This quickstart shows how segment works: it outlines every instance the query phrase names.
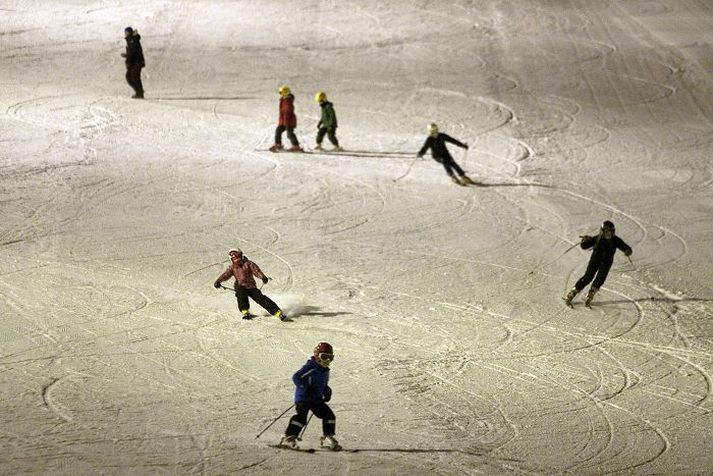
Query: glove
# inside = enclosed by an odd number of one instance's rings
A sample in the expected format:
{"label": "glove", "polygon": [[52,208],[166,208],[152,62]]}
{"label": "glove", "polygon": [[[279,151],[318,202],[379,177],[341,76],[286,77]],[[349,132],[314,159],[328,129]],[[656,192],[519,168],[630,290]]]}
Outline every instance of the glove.
{"label": "glove", "polygon": [[468,143],[464,143],[464,144],[465,147],[464,147],[467,151],[469,148],[469,147]]}
{"label": "glove", "polygon": [[267,284],[267,283],[269,279],[268,277],[263,277],[262,280],[263,284]]}
{"label": "glove", "polygon": [[127,54],[125,53],[121,53],[121,57],[126,58],[127,56]]}
{"label": "glove", "polygon": [[323,401],[325,402],[329,402],[331,399],[332,393],[332,389],[328,386],[326,386],[324,390],[323,397]]}
{"label": "glove", "polygon": [[630,249],[624,252],[624,254],[628,257],[632,255],[633,251],[633,250]]}
{"label": "glove", "polygon": [[215,281],[214,286],[216,289],[220,289],[221,287],[221,283],[217,282],[216,283]]}

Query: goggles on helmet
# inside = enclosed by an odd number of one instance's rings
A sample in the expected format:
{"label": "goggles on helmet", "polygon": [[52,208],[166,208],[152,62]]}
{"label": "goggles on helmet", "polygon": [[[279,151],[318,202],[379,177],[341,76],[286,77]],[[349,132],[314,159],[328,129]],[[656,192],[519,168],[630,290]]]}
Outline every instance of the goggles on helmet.
{"label": "goggles on helmet", "polygon": [[331,353],[322,352],[317,355],[318,359],[322,361],[326,361],[330,362],[334,359],[334,355],[335,354]]}

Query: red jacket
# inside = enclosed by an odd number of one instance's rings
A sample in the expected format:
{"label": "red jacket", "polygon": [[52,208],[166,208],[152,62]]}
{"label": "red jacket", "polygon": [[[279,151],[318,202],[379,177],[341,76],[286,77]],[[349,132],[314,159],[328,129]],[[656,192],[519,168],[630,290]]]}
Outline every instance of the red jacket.
{"label": "red jacket", "polygon": [[297,124],[297,120],[296,116],[294,112],[294,96],[290,94],[286,97],[280,99],[279,112],[279,116],[278,125],[288,127],[294,128]]}
{"label": "red jacket", "polygon": [[240,287],[251,289],[256,288],[256,283],[254,277],[262,280],[265,276],[258,266],[258,265],[244,257],[243,259],[236,263],[232,263],[218,278],[216,282],[220,283],[233,277],[235,278],[234,288]]}

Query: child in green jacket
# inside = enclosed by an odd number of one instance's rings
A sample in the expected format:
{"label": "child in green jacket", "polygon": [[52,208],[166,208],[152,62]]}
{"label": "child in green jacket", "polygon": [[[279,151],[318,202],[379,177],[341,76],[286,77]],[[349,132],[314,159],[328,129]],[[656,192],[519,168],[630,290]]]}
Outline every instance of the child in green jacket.
{"label": "child in green jacket", "polygon": [[318,133],[317,133],[315,150],[322,150],[322,144],[325,134],[327,135],[330,141],[334,146],[334,151],[342,151],[336,136],[337,120],[335,111],[331,102],[327,101],[326,93],[321,91],[316,94],[315,98],[322,110],[321,114],[321,118],[318,124]]}

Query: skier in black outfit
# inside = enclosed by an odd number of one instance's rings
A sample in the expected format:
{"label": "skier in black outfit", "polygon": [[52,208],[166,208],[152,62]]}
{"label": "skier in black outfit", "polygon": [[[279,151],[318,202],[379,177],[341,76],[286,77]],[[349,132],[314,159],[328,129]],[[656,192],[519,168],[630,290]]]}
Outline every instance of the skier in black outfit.
{"label": "skier in black outfit", "polygon": [[578,293],[592,281],[592,284],[589,291],[586,296],[585,301],[586,306],[590,305],[596,293],[604,283],[606,279],[613,262],[614,255],[617,249],[623,251],[626,256],[632,255],[632,248],[623,241],[622,239],[615,235],[615,228],[613,223],[607,220],[603,222],[599,235],[595,237],[584,235],[580,245],[582,249],[593,249],[585,274],[577,281],[575,285],[567,294],[564,298],[567,305],[571,306],[571,302]]}
{"label": "skier in black outfit", "polygon": [[127,83],[134,89],[135,93],[131,98],[140,99],[144,99],[144,91],[141,79],[141,70],[145,65],[145,61],[138,31],[129,26],[124,29],[126,44],[126,52],[121,55],[125,60],[125,64],[127,69],[126,76]]}
{"label": "skier in black outfit", "polygon": [[[429,136],[421,149],[417,154],[419,158],[423,156],[430,147],[433,159],[442,164],[445,168],[446,172],[453,182],[460,185],[465,185],[474,183],[454,160],[448,150],[445,143],[449,142],[467,150],[469,144],[464,144],[444,133],[440,133],[437,125],[432,123],[428,125]],[[460,177],[460,179],[454,174],[454,170]]]}

